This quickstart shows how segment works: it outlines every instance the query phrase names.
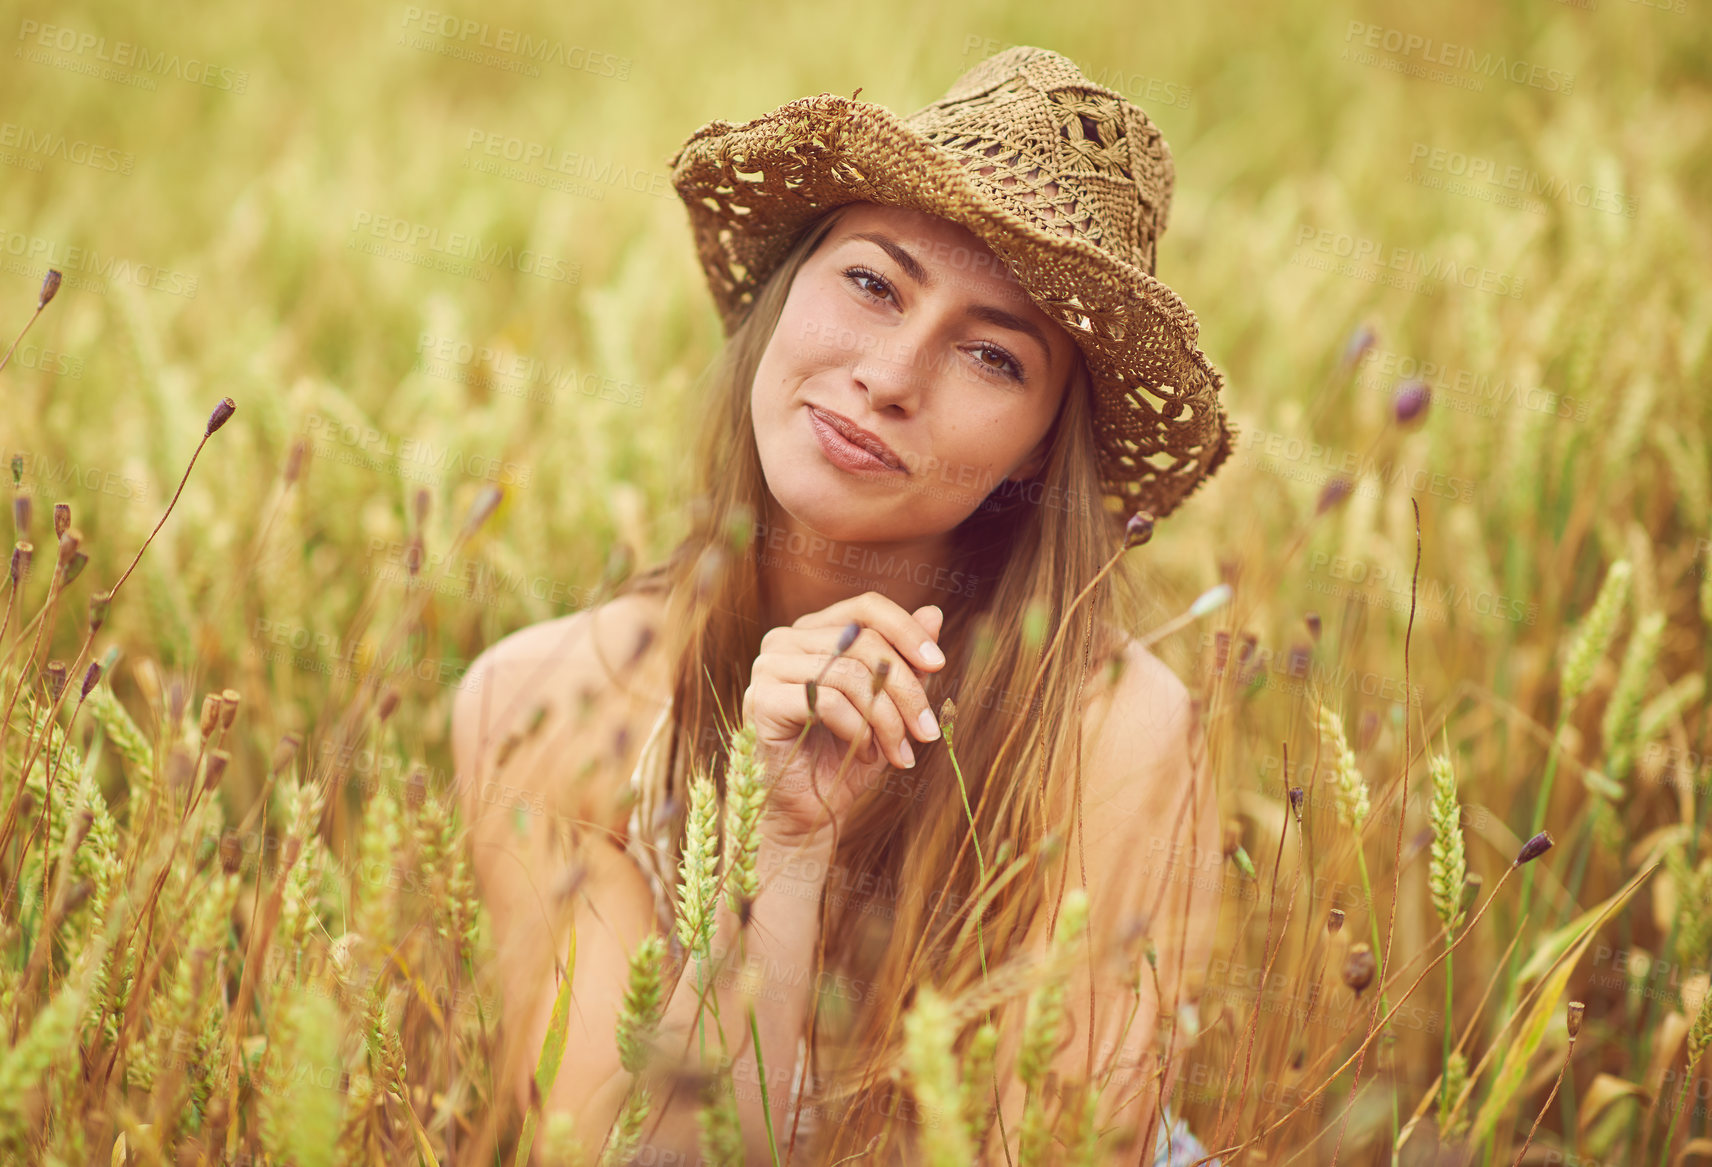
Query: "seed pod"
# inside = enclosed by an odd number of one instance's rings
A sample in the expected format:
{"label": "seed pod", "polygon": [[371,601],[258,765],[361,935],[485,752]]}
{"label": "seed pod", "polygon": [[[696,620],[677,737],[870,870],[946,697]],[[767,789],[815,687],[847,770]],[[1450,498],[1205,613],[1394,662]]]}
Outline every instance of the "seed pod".
{"label": "seed pod", "polygon": [[219,857],[223,873],[229,876],[235,874],[239,869],[241,862],[241,848],[236,832],[228,830],[222,835],[219,845]]}
{"label": "seed pod", "polygon": [[1566,1026],[1569,1037],[1573,1040],[1579,1035],[1583,1018],[1585,1007],[1584,1003],[1580,1001],[1572,1001],[1568,1003],[1566,1014]]}
{"label": "seed pod", "polygon": [[62,661],[54,660],[48,662],[45,668],[45,682],[50,702],[57,702],[64,690],[67,677],[67,665]]}
{"label": "seed pod", "polygon": [[420,534],[415,534],[408,542],[405,553],[405,562],[408,574],[413,578],[419,575],[424,557],[424,548]]}
{"label": "seed pod", "polygon": [[1334,908],[1329,911],[1326,925],[1328,934],[1337,934],[1341,929],[1345,919],[1345,914],[1342,909]]}
{"label": "seed pod", "polygon": [[1427,383],[1419,379],[1411,379],[1398,386],[1393,399],[1393,416],[1398,425],[1407,427],[1418,421],[1426,413],[1431,397],[1431,389]]}
{"label": "seed pod", "polygon": [[378,700],[377,714],[380,722],[384,724],[392,715],[395,711],[399,702],[399,694],[397,688],[389,685],[383,692]]}
{"label": "seed pod", "polygon": [[1372,982],[1376,969],[1376,960],[1370,946],[1363,941],[1353,946],[1346,957],[1342,970],[1342,978],[1345,984],[1353,990],[1358,1000],[1363,992]]}
{"label": "seed pod", "polygon": [[841,655],[850,649],[860,633],[862,625],[853,621],[844,627],[839,636],[835,653]]}
{"label": "seed pod", "polygon": [[214,750],[209,755],[205,769],[203,788],[205,793],[211,792],[219,786],[227,769],[230,759],[230,754],[223,750]]}
{"label": "seed pod", "polygon": [[38,312],[45,308],[52,300],[61,286],[62,274],[58,269],[49,269],[44,277],[38,296]]}
{"label": "seed pod", "polygon": [[1124,539],[1124,549],[1128,550],[1145,544],[1151,540],[1155,525],[1155,518],[1151,512],[1143,510],[1132,515],[1126,523]]}
{"label": "seed pod", "polygon": [[[58,563],[63,567],[78,551],[82,541],[81,531],[69,526],[58,535]],[[56,521],[58,516],[56,506]]]}
{"label": "seed pod", "polygon": [[24,456],[20,453],[15,453],[10,460],[11,471],[15,487],[21,484],[21,480],[24,463]]}
{"label": "seed pod", "polygon": [[270,763],[270,773],[275,776],[282,772],[293,760],[301,744],[301,735],[289,731],[283,735],[277,744]]}
{"label": "seed pod", "polygon": [[101,662],[90,662],[82,682],[81,698],[85,700],[99,681],[102,671]]}
{"label": "seed pod", "polygon": [[1322,632],[1322,624],[1321,619],[1317,611],[1310,611],[1304,614],[1304,622],[1312,639],[1316,643],[1320,640]]}
{"label": "seed pod", "polygon": [[1541,856],[1554,845],[1554,841],[1549,831],[1543,831],[1528,840],[1524,845],[1514,862],[1513,866],[1521,866]]}
{"label": "seed pod", "polygon": [[205,696],[202,703],[199,720],[199,726],[200,736],[205,740],[212,736],[218,728],[220,716],[221,701],[217,694],[210,693]]}
{"label": "seed pod", "polygon": [[235,412],[236,404],[230,397],[225,397],[214,409],[208,421],[205,431],[205,437],[211,435],[223,426]]}
{"label": "seed pod", "polygon": [[882,659],[873,669],[871,675],[871,697],[877,698],[882,691],[889,676],[890,666],[889,659]]}
{"label": "seed pod", "polygon": [[424,523],[429,511],[431,498],[430,493],[426,487],[419,487],[413,497],[413,514],[416,525],[419,527]]}
{"label": "seed pod", "polygon": [[88,562],[88,556],[84,553],[79,551],[73,553],[65,565],[62,580],[62,586],[69,586],[81,573]]}
{"label": "seed pod", "polygon": [[188,698],[186,688],[182,678],[175,675],[169,683],[167,691],[167,705],[170,724],[174,726],[181,725]]}
{"label": "seed pod", "polygon": [[21,580],[28,572],[33,556],[33,544],[27,541],[19,541],[14,547],[9,566],[9,576],[11,585],[15,589]]}
{"label": "seed pod", "polygon": [[1352,492],[1352,484],[1348,478],[1338,477],[1327,482],[1318,499],[1315,512],[1316,516],[1323,514],[1339,503]]}
{"label": "seed pod", "polygon": [[1305,794],[1304,788],[1300,786],[1289,787],[1288,796],[1292,811],[1299,823]]}
{"label": "seed pod", "polygon": [[956,707],[954,701],[948,697],[942,703],[939,718],[942,731],[948,736],[952,729],[956,714]]}
{"label": "seed pod", "polygon": [[19,494],[14,497],[13,504],[13,513],[15,528],[20,536],[27,534],[33,518],[33,507],[31,495]]}
{"label": "seed pod", "polygon": [[71,524],[71,511],[68,503],[61,502],[54,504],[53,513],[53,519],[56,538],[63,538]]}
{"label": "seed pod", "polygon": [[88,605],[88,633],[93,636],[104,624],[110,612],[111,592],[102,592],[92,596]]}
{"label": "seed pod", "polygon": [[221,692],[220,728],[223,732],[230,730],[234,722],[241,699],[241,695],[237,690],[229,688]]}
{"label": "seed pod", "polygon": [[295,440],[289,450],[283,472],[284,483],[289,486],[295,483],[300,477],[307,451],[307,445],[304,439],[300,438]]}

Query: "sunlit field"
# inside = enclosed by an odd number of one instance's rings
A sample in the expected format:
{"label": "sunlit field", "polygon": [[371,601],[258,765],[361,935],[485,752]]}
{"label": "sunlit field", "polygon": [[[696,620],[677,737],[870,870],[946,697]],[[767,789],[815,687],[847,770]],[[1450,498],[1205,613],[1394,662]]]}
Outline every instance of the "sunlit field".
{"label": "sunlit field", "polygon": [[[1055,49],[1151,115],[1173,149],[1178,185],[1157,271],[1194,308],[1239,438],[1231,459],[1134,556],[1154,607],[1144,634],[1203,604],[1153,647],[1194,693],[1225,822],[1223,848],[1135,857],[1172,881],[1223,877],[1219,942],[1196,1003],[1161,1021],[1176,1064],[1171,1112],[1227,1164],[1712,1163],[1712,855],[1704,832],[1712,795],[1712,232],[1712,22],[1696,0],[1406,4],[864,5],[774,11],[758,5],[103,5],[24,2],[0,16],[0,347],[29,325],[0,374],[0,435],[14,527],[0,647],[0,1162],[73,1164],[667,1163],[631,1137],[519,1110],[495,1076],[501,1004],[449,746],[449,711],[481,649],[523,625],[595,606],[684,535],[689,403],[722,338],[666,161],[693,129],[825,90],[913,112],[988,55],[1020,42]],[[1084,1129],[1068,1106],[1041,1113],[1032,1162],[1151,1162],[1151,1136]],[[967,1035],[924,1023],[903,1080],[922,1095],[957,1097],[974,1068]],[[521,820],[554,810],[499,783],[476,799]],[[929,1143],[933,1163],[956,1163],[961,1128]]]}

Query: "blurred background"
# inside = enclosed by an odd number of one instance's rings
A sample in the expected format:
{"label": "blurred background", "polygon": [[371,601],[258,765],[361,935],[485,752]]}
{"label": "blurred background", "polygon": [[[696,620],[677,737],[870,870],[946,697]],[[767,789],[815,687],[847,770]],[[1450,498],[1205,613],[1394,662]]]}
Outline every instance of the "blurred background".
{"label": "blurred background", "polygon": [[[1712,284],[1712,23],[1699,0],[1322,5],[1311,3],[761,6],[307,3],[285,6],[23,2],[0,15],[0,342],[25,324],[50,266],[65,282],[0,376],[0,439],[37,511],[69,501],[96,581],[115,580],[159,519],[217,401],[236,401],[96,642],[115,695],[138,715],[171,706],[174,685],[244,694],[221,812],[236,821],[251,808],[281,734],[300,733],[310,757],[362,678],[384,668],[403,694],[397,715],[355,768],[449,782],[448,709],[471,659],[512,629],[587,606],[682,535],[686,398],[722,339],[665,162],[694,129],[826,90],[913,112],[986,56],[1017,43],[1051,48],[1149,112],[1173,150],[1178,185],[1157,271],[1195,311],[1240,438],[1234,457],[1140,553],[1163,620],[1221,581],[1235,600],[1157,649],[1206,702],[1236,839],[1268,879],[1299,758],[1313,758],[1315,695],[1339,709],[1379,806],[1366,838],[1382,922],[1401,855],[1396,943],[1411,959],[1436,947],[1423,838],[1430,838],[1422,734],[1456,763],[1469,866],[1491,888],[1531,831],[1547,765],[1557,776],[1539,810],[1560,844],[1536,891],[1539,937],[1604,900],[1652,863],[1669,861],[1601,927],[1557,996],[1588,1004],[1581,1044],[1548,1113],[1540,1110],[1568,1046],[1561,1011],[1528,1048],[1485,1146],[1513,1156],[1537,1111],[1535,1147],[1613,1163],[1654,1151],[1680,1098],[1676,1148],[1708,1135],[1707,1080],[1688,1071],[1708,955],[1691,922],[1712,900],[1698,824],[1712,774],[1704,699],[1712,544]],[[1185,1077],[1181,1103],[1202,1131],[1242,1113],[1245,1135],[1307,1093],[1292,1025],[1268,1008],[1251,1081],[1221,1092],[1226,1066],[1271,978],[1235,975],[1265,966],[1265,904],[1254,896],[1229,905],[1229,948],[1198,1016],[1207,1075]],[[1269,1145],[1379,1163],[1440,1069],[1445,1016],[1437,1012],[1375,1049],[1345,1132],[1347,1078]],[[1511,895],[1455,955],[1455,1034],[1472,1024],[1469,1063],[1509,1041],[1497,1003],[1476,1007],[1516,928]],[[1633,578],[1579,702],[1561,693],[1566,650],[1617,560]],[[1328,906],[1342,903],[1360,940],[1368,910],[1322,889],[1291,925],[1310,964]],[[1415,738],[1401,852],[1393,844],[1405,713]],[[504,499],[479,532],[448,555],[467,515],[496,484]],[[334,808],[327,846],[340,855],[359,809],[355,795]],[[400,647],[384,628],[417,601],[423,616]],[[84,630],[67,625],[41,655],[74,656]],[[1328,811],[1309,840],[1329,854],[1340,829]],[[420,532],[428,591],[406,569]],[[1404,675],[1416,533],[1420,577]],[[1621,665],[1649,615],[1662,625]],[[1494,1062],[1466,1109],[1491,1096]]]}

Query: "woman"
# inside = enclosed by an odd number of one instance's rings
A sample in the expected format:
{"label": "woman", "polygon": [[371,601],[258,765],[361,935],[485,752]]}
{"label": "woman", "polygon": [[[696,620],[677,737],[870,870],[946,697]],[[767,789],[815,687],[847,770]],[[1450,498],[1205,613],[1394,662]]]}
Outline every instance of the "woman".
{"label": "woman", "polygon": [[[1066,893],[1085,892],[1088,922],[1071,968],[1057,977],[1068,1010],[1045,1076],[1026,1089],[1017,1074],[1030,986],[971,1011],[954,1036],[958,1056],[997,1033],[978,1161],[1016,1161],[1028,1105],[1074,1129],[1085,1100],[1072,1083],[1102,1084],[1093,1116],[1103,1155],[1168,1143],[1158,1111],[1192,1034],[1190,1005],[1212,944],[1219,886],[1186,857],[1218,855],[1219,819],[1183,684],[1125,630],[1150,621],[1120,559],[1222,462],[1233,438],[1189,309],[1151,274],[1172,191],[1171,155],[1146,115],[1051,51],[1021,46],[989,58],[911,118],[823,93],[741,126],[714,121],[690,138],[671,163],[729,339],[707,389],[694,466],[692,529],[671,557],[598,608],[516,632],[483,654],[454,711],[454,746],[472,817],[475,863],[501,951],[511,1055],[501,1069],[524,1106],[575,926],[568,1052],[545,1108],[570,1110],[591,1152],[634,1092],[614,1040],[630,956],[651,932],[674,938],[659,1048],[700,1067],[728,1054],[746,1161],[839,1162],[914,1162],[932,1132],[899,1071],[905,1017],[920,987],[969,1003],[1007,967],[1050,957]],[[710,968],[685,963],[674,928],[691,775],[710,772],[723,799],[733,729],[746,724],[770,785],[758,831],[758,893],[717,910]],[[704,1076],[654,1067],[638,1162],[696,1162]],[[554,814],[495,813],[542,795]]]}

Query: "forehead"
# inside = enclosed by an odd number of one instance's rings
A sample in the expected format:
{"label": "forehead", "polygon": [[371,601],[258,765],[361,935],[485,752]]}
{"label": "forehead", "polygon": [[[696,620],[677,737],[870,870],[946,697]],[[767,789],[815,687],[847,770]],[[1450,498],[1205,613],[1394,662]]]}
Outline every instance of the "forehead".
{"label": "forehead", "polygon": [[1047,336],[1053,364],[1060,365],[1075,342],[1025,291],[1010,268],[984,241],[963,225],[937,215],[909,208],[862,202],[843,206],[827,241],[833,248],[854,247],[885,251],[883,245],[855,236],[884,236],[907,252],[924,271],[935,290],[971,304],[991,306],[1029,319]]}

